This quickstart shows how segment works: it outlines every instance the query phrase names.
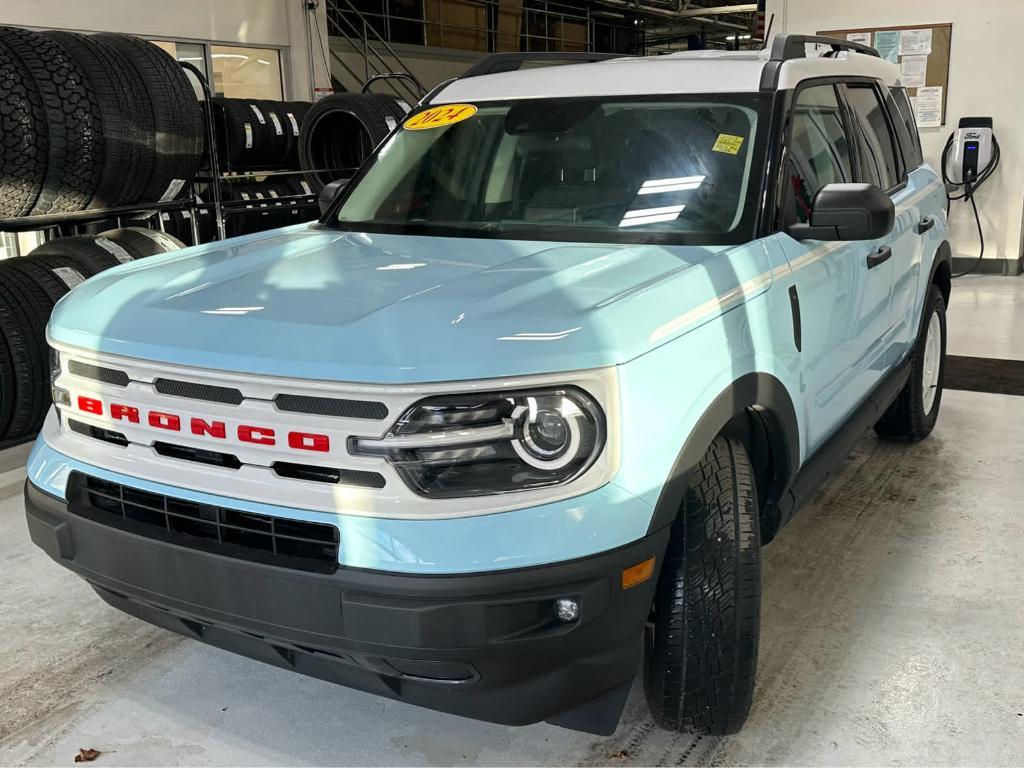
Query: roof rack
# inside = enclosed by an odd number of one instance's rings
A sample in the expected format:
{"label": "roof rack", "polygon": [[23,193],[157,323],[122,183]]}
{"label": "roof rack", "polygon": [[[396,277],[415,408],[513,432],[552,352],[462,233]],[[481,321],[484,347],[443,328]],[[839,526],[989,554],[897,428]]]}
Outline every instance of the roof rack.
{"label": "roof rack", "polygon": [[770,61],[784,61],[795,59],[806,58],[806,44],[813,44],[829,46],[833,55],[842,50],[855,52],[880,58],[878,51],[874,48],[864,44],[841,39],[823,36],[791,34],[779,34],[773,40],[770,56]]}
{"label": "roof rack", "polygon": [[553,64],[566,63],[590,63],[619,58],[628,58],[628,55],[618,54],[582,52],[515,52],[494,54],[474,65],[462,75],[462,78],[520,70],[526,62],[546,61]]}

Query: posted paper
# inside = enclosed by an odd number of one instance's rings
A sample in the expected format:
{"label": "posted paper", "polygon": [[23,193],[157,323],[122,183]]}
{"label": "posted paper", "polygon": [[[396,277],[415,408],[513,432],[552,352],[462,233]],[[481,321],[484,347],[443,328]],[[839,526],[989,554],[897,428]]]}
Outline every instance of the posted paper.
{"label": "posted paper", "polygon": [[918,87],[915,105],[915,114],[918,128],[940,127],[942,121],[943,86]]}
{"label": "posted paper", "polygon": [[925,29],[903,30],[900,38],[899,53],[904,56],[909,55],[927,55],[931,53],[932,35],[932,28]]}
{"label": "posted paper", "polygon": [[901,31],[897,30],[885,30],[881,31],[877,31],[874,36],[874,46],[882,58],[893,63],[897,63],[900,50]]}
{"label": "posted paper", "polygon": [[904,87],[909,88],[918,88],[926,86],[926,78],[928,55],[908,55],[901,58],[901,82]]}
{"label": "posted paper", "polygon": [[847,34],[847,41],[854,42],[870,46],[871,44],[872,32],[855,32]]}

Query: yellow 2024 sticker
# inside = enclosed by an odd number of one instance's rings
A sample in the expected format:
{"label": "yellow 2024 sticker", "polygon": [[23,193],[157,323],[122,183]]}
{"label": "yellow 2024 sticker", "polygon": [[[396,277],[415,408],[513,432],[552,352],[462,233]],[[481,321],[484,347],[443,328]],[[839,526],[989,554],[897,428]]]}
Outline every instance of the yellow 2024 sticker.
{"label": "yellow 2024 sticker", "polygon": [[411,130],[421,130],[447,126],[468,119],[477,113],[477,107],[470,104],[450,104],[436,107],[418,113],[405,121],[404,128]]}
{"label": "yellow 2024 sticker", "polygon": [[745,138],[743,137],[724,133],[719,135],[713,147],[713,151],[725,153],[733,155],[737,155]]}

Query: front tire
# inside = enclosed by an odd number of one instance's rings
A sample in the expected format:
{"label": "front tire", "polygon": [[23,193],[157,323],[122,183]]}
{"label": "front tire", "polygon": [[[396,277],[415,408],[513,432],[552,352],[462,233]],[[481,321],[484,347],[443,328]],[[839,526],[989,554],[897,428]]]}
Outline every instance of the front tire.
{"label": "front tire", "polygon": [[910,375],[902,391],[875,426],[876,433],[882,438],[911,442],[921,441],[930,434],[936,423],[941,403],[945,365],[946,341],[946,311],[944,299],[937,286],[932,285],[925,306],[926,312],[922,329],[912,355]]}
{"label": "front tire", "polygon": [[690,479],[683,509],[673,528],[654,599],[653,624],[645,633],[644,685],[649,711],[658,725],[670,731],[715,734],[735,733],[741,728],[750,710],[756,674],[761,596],[759,519],[754,475],[744,446],[737,440],[720,436],[715,439]]}

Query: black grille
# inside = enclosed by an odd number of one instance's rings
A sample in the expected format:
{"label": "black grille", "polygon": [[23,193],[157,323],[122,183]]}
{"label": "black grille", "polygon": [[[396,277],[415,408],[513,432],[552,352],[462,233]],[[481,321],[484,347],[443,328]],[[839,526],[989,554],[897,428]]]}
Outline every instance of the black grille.
{"label": "black grille", "polygon": [[287,478],[334,484],[380,489],[385,486],[385,478],[378,473],[370,471],[349,470],[296,463],[277,461],[272,466],[273,471],[279,476]]}
{"label": "black grille", "polygon": [[244,399],[239,389],[159,378],[154,381],[154,387],[158,393],[198,400],[223,403],[234,405],[239,405]]}
{"label": "black grille", "polygon": [[102,367],[74,360],[69,360],[68,367],[70,374],[98,381],[104,383],[123,387],[127,386],[130,380],[126,372],[114,369]]}
{"label": "black grille", "polygon": [[242,465],[239,459],[233,454],[212,451],[158,441],[153,444],[153,448],[159,454],[163,456],[232,469],[238,469]]}
{"label": "black grille", "polygon": [[77,433],[123,447],[128,446],[128,441],[125,435],[119,432],[114,431],[86,424],[72,419],[68,419],[68,425],[71,430]]}
{"label": "black grille", "polygon": [[384,403],[372,401],[363,401],[333,398],[282,394],[278,394],[274,401],[278,408],[283,411],[348,418],[381,420],[387,417],[388,412]]}
{"label": "black grille", "polygon": [[206,551],[229,557],[311,572],[332,573],[337,570],[339,539],[338,529],[330,525],[293,520],[189,501],[143,491],[72,471],[68,484],[69,509],[74,514],[135,534],[189,548]]}

